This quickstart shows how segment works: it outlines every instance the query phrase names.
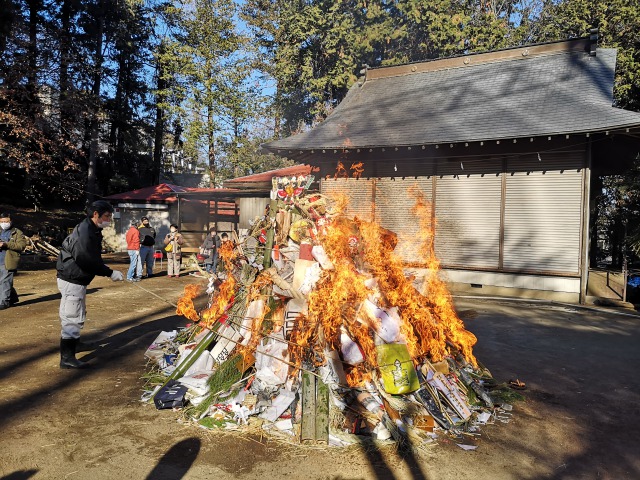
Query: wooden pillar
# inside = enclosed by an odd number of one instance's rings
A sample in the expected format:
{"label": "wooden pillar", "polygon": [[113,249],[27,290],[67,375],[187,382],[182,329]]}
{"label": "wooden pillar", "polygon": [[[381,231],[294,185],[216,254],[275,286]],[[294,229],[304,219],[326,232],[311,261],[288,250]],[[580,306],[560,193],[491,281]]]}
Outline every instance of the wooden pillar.
{"label": "wooden pillar", "polygon": [[579,304],[586,304],[589,267],[589,255],[590,233],[589,229],[590,223],[590,187],[591,175],[592,153],[592,145],[590,137],[587,149],[585,165],[583,177],[582,210],[582,227],[580,257],[580,283]]}
{"label": "wooden pillar", "polygon": [[182,232],[183,228],[182,227],[181,208],[181,199],[180,195],[176,195],[178,204],[177,207],[177,218],[178,216],[177,224],[180,232]]}

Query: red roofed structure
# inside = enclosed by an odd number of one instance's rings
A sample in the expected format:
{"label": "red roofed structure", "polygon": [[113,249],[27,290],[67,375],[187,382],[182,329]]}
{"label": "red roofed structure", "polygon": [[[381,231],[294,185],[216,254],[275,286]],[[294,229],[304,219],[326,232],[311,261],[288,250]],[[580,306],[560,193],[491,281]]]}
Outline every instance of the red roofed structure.
{"label": "red roofed structure", "polygon": [[292,176],[307,175],[319,172],[319,168],[308,165],[300,164],[292,166],[237,178],[224,181],[224,187],[234,189],[244,189],[248,188],[260,190],[271,190],[271,182],[273,177],[287,177]]}
{"label": "red roofed structure", "polygon": [[105,197],[116,209],[115,219],[117,232],[123,235],[132,223],[139,221],[142,216],[148,217],[151,224],[157,230],[156,249],[162,249],[162,240],[168,231],[170,224],[177,224],[185,239],[186,245],[183,249],[186,253],[197,251],[208,229],[214,226],[221,232],[230,232],[249,227],[254,218],[263,214],[265,206],[270,202],[269,193],[272,188],[272,178],[314,174],[320,169],[307,165],[295,165],[293,166],[232,179],[224,182],[224,188],[201,188],[185,187],[167,183],[142,188]]}
{"label": "red roofed structure", "polygon": [[162,240],[168,231],[171,224],[177,224],[185,239],[185,252],[197,251],[208,229],[213,225],[223,233],[238,229],[239,208],[235,201],[237,196],[245,192],[228,188],[216,189],[185,187],[164,183],[158,185],[146,187],[105,197],[105,200],[110,201],[116,209],[115,216],[116,232],[124,234],[132,222],[137,223],[143,215],[148,217],[152,226],[157,230],[156,249],[162,249]]}

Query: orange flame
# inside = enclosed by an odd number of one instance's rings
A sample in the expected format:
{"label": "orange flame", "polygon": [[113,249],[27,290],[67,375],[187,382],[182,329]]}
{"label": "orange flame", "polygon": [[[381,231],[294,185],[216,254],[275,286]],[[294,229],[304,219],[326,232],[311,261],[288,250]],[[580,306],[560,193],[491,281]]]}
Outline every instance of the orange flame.
{"label": "orange flame", "polygon": [[218,290],[214,296],[210,307],[201,313],[202,320],[201,325],[207,328],[211,329],[217,320],[230,308],[233,303],[236,290],[236,281],[233,275],[229,275],[227,279],[219,286]]}
{"label": "orange flame", "polygon": [[[393,251],[396,242],[395,235],[381,228],[377,223],[353,220],[337,215],[319,239],[336,269],[324,272],[323,276],[309,296],[309,316],[307,324],[299,324],[298,328],[313,328],[315,333],[298,334],[294,337],[301,348],[313,349],[312,343],[317,339],[316,328],[320,325],[329,348],[340,349],[340,327],[346,327],[351,337],[363,351],[365,361],[348,372],[347,378],[350,385],[359,385],[368,378],[365,373],[377,367],[377,354],[373,333],[377,320],[369,318],[364,312],[361,316],[358,310],[364,300],[371,297],[375,292],[364,284],[367,278],[362,272],[367,271],[376,279],[379,291],[377,301],[381,308],[397,307],[401,319],[400,331],[415,362],[427,356],[437,362],[454,350],[460,351],[469,362],[477,364],[471,350],[477,338],[466,330],[456,314],[446,285],[437,276],[439,266],[433,250],[433,232],[430,222],[430,206],[419,192],[412,192],[417,201],[412,213],[420,220],[420,253],[428,265],[430,274],[426,281],[427,293],[422,295],[414,286],[412,280],[406,277],[402,260]],[[345,202],[337,201],[343,207]]]}
{"label": "orange flame", "polygon": [[338,162],[334,176],[335,179],[340,178],[348,178],[348,173],[345,168],[343,163],[339,160]]}
{"label": "orange flame", "polygon": [[435,254],[434,243],[434,227],[429,223],[431,207],[420,190],[416,189],[410,189],[410,193],[417,199],[412,211],[416,218],[420,219],[420,228],[422,244],[420,253],[423,259],[426,260],[428,274],[423,281],[422,293],[429,300],[431,313],[442,327],[447,341],[463,354],[465,358],[477,367],[477,362],[471,350],[477,341],[476,336],[464,328],[464,324],[455,311],[451,295],[446,285],[438,275],[440,264]]}
{"label": "orange flame", "polygon": [[276,307],[272,316],[273,324],[272,332],[278,332],[282,329],[284,325],[285,315],[285,305],[283,301],[279,301]]}
{"label": "orange flame", "polygon": [[289,374],[295,377],[304,363],[319,365],[323,364],[325,360],[318,338],[318,328],[319,322],[315,319],[311,319],[301,313],[296,319],[289,341],[289,353],[293,363],[296,367]]}
{"label": "orange flame", "polygon": [[[356,369],[363,372],[376,367],[377,357],[372,331],[368,326],[357,321],[357,312],[360,305],[372,292],[365,284],[367,277],[358,271],[354,260],[357,252],[349,241],[359,237],[359,231],[355,223],[340,216],[334,220],[321,238],[321,243],[336,269],[325,272],[313,291],[309,294],[309,318],[311,325],[321,325],[324,337],[330,348],[340,350],[340,327],[345,325],[350,335],[363,351],[365,362]],[[350,385],[359,385],[364,376],[356,374],[352,369],[352,374],[347,377]],[[304,340],[311,340],[310,336]]]}
{"label": "orange flame", "polygon": [[178,300],[177,305],[176,314],[181,315],[192,321],[198,321],[198,314],[193,303],[193,299],[199,294],[200,290],[200,286],[191,284],[185,286],[183,296]]}
{"label": "orange flame", "polygon": [[371,382],[373,378],[371,371],[366,371],[362,365],[358,365],[346,373],[347,382],[349,386],[354,387],[359,387],[364,386],[367,382]]}
{"label": "orange flame", "polygon": [[[348,201],[344,195],[337,197],[330,211],[330,221],[325,229],[318,232],[318,240],[335,268],[324,271],[308,297],[308,314],[298,316],[291,332],[289,349],[293,363],[299,367],[291,373],[296,374],[305,364],[320,365],[325,362],[324,350],[325,346],[335,350],[341,350],[341,332],[345,330],[362,351],[365,360],[357,366],[346,366],[348,385],[357,386],[371,380],[371,374],[378,366],[376,342],[381,342],[374,332],[381,326],[379,320],[371,317],[366,308],[361,308],[366,300],[373,301],[382,308],[396,307],[400,320],[400,332],[414,361],[418,364],[425,356],[436,362],[448,354],[461,352],[468,361],[477,366],[472,350],[477,338],[464,328],[455,311],[451,297],[443,281],[438,277],[439,265],[434,252],[434,233],[429,204],[416,188],[409,191],[417,200],[412,212],[419,220],[419,252],[429,269],[421,292],[414,287],[412,279],[406,277],[402,260],[394,252],[397,237],[376,223],[347,218],[343,213]],[[237,253],[232,242],[227,242],[220,247],[220,256],[227,271],[227,278],[218,288],[209,308],[201,313],[202,325],[209,328],[230,308],[240,287],[233,274]],[[270,310],[265,301],[265,307],[251,322],[251,339],[242,353],[253,351],[266,331],[265,319]],[[265,295],[272,281],[268,275],[262,274],[247,288],[246,303],[250,302]],[[179,300],[179,312],[191,319],[197,319],[192,299],[197,295],[197,290],[185,289],[185,296]],[[283,317],[280,306],[278,312],[273,318],[273,328],[267,328],[276,331],[282,327]],[[375,278],[376,286],[370,283]]]}
{"label": "orange flame", "polygon": [[472,333],[464,329],[463,323],[458,317],[453,307],[451,296],[443,281],[438,278],[439,263],[436,259],[433,244],[434,236],[430,218],[431,207],[418,189],[411,189],[410,192],[416,200],[412,213],[419,219],[420,225],[419,239],[421,243],[420,253],[428,268],[429,274],[426,281],[427,290],[424,295],[414,288],[412,281],[405,277],[401,260],[391,249],[388,243],[384,242],[380,227],[374,223],[361,223],[361,229],[365,245],[364,256],[372,272],[379,282],[380,289],[389,306],[397,306],[403,322],[401,330],[405,336],[410,353],[415,360],[428,354],[433,361],[439,361],[450,352],[450,345],[462,352],[465,358],[473,364],[478,365],[471,349],[477,340]]}
{"label": "orange flame", "polygon": [[[262,334],[268,332],[263,332],[263,326],[265,318],[270,313],[270,308],[267,301],[265,302],[265,306],[257,317],[253,318],[251,325],[251,337],[248,344],[241,349],[241,353],[246,356],[250,353],[253,353],[258,345],[263,336]],[[247,297],[247,304],[263,296],[263,290],[273,283],[269,275],[261,273],[250,286]]]}
{"label": "orange flame", "polygon": [[223,262],[224,267],[229,277],[233,269],[233,261],[237,258],[238,254],[232,241],[224,241],[218,249],[218,253],[219,257]]}
{"label": "orange flame", "polygon": [[237,282],[233,274],[234,262],[238,254],[232,241],[227,241],[222,243],[218,250],[219,256],[222,260],[228,277],[220,285],[212,300],[210,307],[201,313],[202,320],[201,324],[205,327],[211,329],[216,321],[232,306],[235,296],[237,288]]}
{"label": "orange flame", "polygon": [[353,171],[352,176],[352,177],[357,179],[361,178],[362,174],[364,171],[363,164],[364,166],[363,162],[356,162],[358,163],[353,163],[349,169]]}

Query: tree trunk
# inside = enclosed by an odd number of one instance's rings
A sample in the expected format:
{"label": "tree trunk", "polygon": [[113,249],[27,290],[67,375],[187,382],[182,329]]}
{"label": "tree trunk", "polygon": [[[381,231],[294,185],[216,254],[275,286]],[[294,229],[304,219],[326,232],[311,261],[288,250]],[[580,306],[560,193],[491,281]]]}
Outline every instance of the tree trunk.
{"label": "tree trunk", "polygon": [[103,45],[104,21],[104,1],[100,0],[96,18],[96,44],[94,54],[92,97],[93,102],[90,132],[90,142],[88,166],[87,189],[87,203],[89,204],[94,201],[96,194],[97,162],[98,158],[99,138],[99,122],[101,79],[102,81]]}
{"label": "tree trunk", "polygon": [[119,161],[118,157],[122,152],[121,142],[122,134],[123,118],[124,92],[123,92],[125,77],[126,62],[124,60],[124,53],[120,52],[118,55],[118,78],[116,87],[116,91],[114,99],[109,140],[109,154],[116,157],[115,162]]}
{"label": "tree trunk", "polygon": [[0,0],[0,11],[3,12],[0,16],[0,59],[3,59],[7,44],[7,40],[11,34],[14,20],[15,20],[14,7],[12,0]]}
{"label": "tree trunk", "polygon": [[36,94],[37,88],[37,68],[38,48],[37,41],[38,19],[38,14],[41,7],[41,0],[28,0],[29,16],[29,32],[28,55],[28,64],[27,79],[28,89],[32,97],[30,100],[35,103],[37,100]]}
{"label": "tree trunk", "polygon": [[164,47],[161,43],[158,53],[159,58],[157,62],[156,107],[156,113],[154,137],[154,144],[152,168],[152,184],[157,186],[160,182],[160,173],[162,165],[162,159],[163,141],[165,125],[164,112],[161,105],[164,101],[164,91],[167,86],[164,77],[163,61],[161,57],[164,53]]}
{"label": "tree trunk", "polygon": [[[28,110],[29,114],[32,118],[36,117],[38,99],[37,92],[37,41],[38,13],[40,6],[40,0],[28,0],[29,16],[29,27],[28,60],[27,82],[28,100],[30,104]],[[38,202],[37,195],[33,194],[31,175],[26,175],[24,189],[27,196],[31,199],[36,209]]]}
{"label": "tree trunk", "polygon": [[279,139],[280,137],[280,127],[281,119],[280,115],[281,107],[281,99],[279,81],[276,87],[274,106],[274,138]]}
{"label": "tree trunk", "polygon": [[59,44],[60,52],[59,88],[60,92],[59,100],[60,116],[60,123],[62,135],[68,139],[67,129],[71,119],[71,114],[69,106],[69,95],[70,85],[69,74],[70,56],[71,34],[71,0],[64,0],[61,9],[61,23],[60,42]]}
{"label": "tree trunk", "polygon": [[213,109],[210,104],[207,108],[207,126],[208,148],[208,163],[210,175],[210,187],[215,188],[216,167],[215,162],[215,151],[214,128]]}

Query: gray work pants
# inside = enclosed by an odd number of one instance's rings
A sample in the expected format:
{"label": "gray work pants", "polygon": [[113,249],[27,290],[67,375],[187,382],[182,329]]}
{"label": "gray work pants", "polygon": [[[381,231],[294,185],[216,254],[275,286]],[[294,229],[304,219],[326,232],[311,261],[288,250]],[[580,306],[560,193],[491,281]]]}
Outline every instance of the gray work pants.
{"label": "gray work pants", "polygon": [[62,295],[59,312],[61,324],[61,338],[66,339],[78,339],[86,318],[86,294],[87,286],[73,284],[59,278],[57,280],[58,287]]}
{"label": "gray work pants", "polygon": [[7,307],[10,305],[11,288],[13,287],[13,280],[14,272],[7,270],[3,264],[0,268],[0,305]]}

